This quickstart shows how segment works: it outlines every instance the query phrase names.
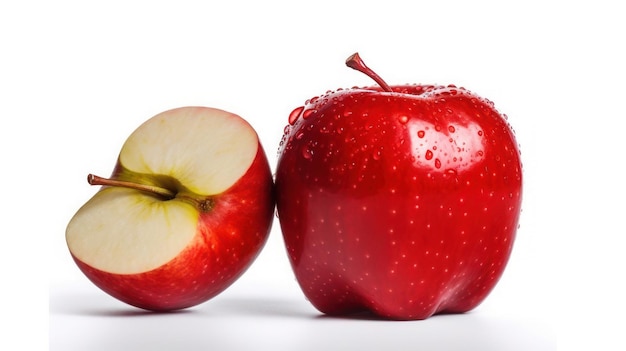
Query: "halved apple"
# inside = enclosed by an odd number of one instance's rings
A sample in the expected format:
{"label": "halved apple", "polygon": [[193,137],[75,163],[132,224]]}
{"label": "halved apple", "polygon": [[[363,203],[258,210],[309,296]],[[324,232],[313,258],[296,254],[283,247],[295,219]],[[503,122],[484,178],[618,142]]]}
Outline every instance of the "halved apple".
{"label": "halved apple", "polygon": [[204,107],[183,107],[161,113],[148,120],[130,135],[121,150],[117,164],[110,179],[89,175],[88,180],[92,185],[104,185],[72,218],[66,229],[67,245],[77,265],[92,282],[106,292],[124,302],[144,309],[161,311],[187,308],[209,300],[232,284],[249,266],[261,250],[268,237],[273,219],[274,204],[272,176],[265,152],[253,127],[239,116],[225,111]]}

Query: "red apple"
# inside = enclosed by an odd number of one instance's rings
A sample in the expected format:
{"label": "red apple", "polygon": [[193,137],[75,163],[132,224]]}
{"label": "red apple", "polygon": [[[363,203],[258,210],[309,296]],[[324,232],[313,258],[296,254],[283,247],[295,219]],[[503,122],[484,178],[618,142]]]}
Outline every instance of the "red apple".
{"label": "red apple", "polygon": [[504,115],[498,113],[491,102],[464,89],[453,86],[417,85],[389,86],[366,66],[356,53],[347,60],[348,65],[371,76],[381,87],[341,89],[309,100],[291,114],[280,148],[276,175],[277,209],[287,251],[297,280],[308,300],[321,312],[338,315],[368,311],[384,318],[403,320],[425,319],[437,313],[461,313],[473,309],[485,299],[502,275],[510,255],[518,225],[522,196],[522,169],[518,147],[513,132]]}
{"label": "red apple", "polygon": [[106,292],[124,302],[148,310],[163,311],[187,308],[206,301],[223,291],[243,273],[262,249],[270,231],[274,211],[273,183],[268,162],[255,130],[241,117],[221,110],[201,107],[186,107],[163,112],[148,120],[132,133],[123,146],[112,176],[107,179],[90,175],[88,179],[91,184],[104,186],[76,213],[67,226],[66,241],[72,256],[78,266],[92,282]]}

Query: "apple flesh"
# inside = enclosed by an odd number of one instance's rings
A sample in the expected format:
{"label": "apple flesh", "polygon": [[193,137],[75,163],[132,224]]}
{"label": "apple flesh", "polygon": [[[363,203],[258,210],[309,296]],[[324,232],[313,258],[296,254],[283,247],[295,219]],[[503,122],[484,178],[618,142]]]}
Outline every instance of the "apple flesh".
{"label": "apple flesh", "polygon": [[108,180],[90,175],[89,183],[104,185],[72,218],[66,229],[66,239],[69,250],[77,265],[93,283],[109,294],[131,305],[148,310],[165,311],[190,307],[209,300],[232,284],[249,266],[261,250],[270,232],[274,211],[273,183],[268,161],[255,131],[243,118],[225,111],[203,107],[184,107],[163,112],[148,120],[131,134],[121,149],[116,167]]}
{"label": "apple flesh", "polygon": [[292,113],[281,144],[275,180],[277,191],[277,209],[288,255],[297,280],[308,300],[320,311],[332,315],[342,315],[367,311],[384,318],[403,320],[425,319],[437,313],[461,313],[473,309],[485,299],[502,275],[510,255],[518,225],[522,195],[522,170],[519,151],[513,132],[506,119],[486,100],[464,89],[451,86],[416,85],[388,86],[339,90],[311,99]]}

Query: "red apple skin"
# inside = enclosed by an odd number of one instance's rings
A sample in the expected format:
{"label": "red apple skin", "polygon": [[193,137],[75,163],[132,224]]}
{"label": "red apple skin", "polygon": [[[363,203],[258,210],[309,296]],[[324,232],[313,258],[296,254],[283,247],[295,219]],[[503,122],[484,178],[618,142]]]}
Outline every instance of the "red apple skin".
{"label": "red apple skin", "polygon": [[[220,293],[228,287],[244,273],[261,251],[269,235],[274,216],[274,207],[273,182],[267,158],[259,143],[257,155],[245,175],[226,191],[213,196],[213,208],[202,214],[197,229],[199,233],[188,247],[170,262],[154,270],[138,274],[114,274],[102,271],[85,264],[72,255],[79,268],[94,284],[112,296],[133,306],[152,311],[171,311],[191,307],[207,301]],[[119,173],[119,163],[113,174]]]}
{"label": "red apple skin", "polygon": [[522,199],[522,168],[519,149],[512,130],[505,117],[495,110],[492,103],[462,88],[438,86],[407,85],[392,87],[393,92],[382,92],[380,88],[370,88],[341,90],[308,100],[303,109],[294,109],[280,146],[276,177],[277,209],[287,251],[296,278],[308,300],[321,312],[334,316],[368,311],[383,318],[399,320],[425,319],[437,313],[462,313],[473,309],[485,299],[502,275],[511,253],[518,225]]}

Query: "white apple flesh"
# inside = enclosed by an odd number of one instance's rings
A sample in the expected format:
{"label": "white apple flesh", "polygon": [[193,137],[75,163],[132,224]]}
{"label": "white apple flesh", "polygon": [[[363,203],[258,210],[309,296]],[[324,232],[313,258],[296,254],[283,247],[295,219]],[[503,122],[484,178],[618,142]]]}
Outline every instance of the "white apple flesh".
{"label": "white apple flesh", "polygon": [[132,133],[122,147],[116,167],[109,180],[89,175],[89,183],[104,185],[72,218],[66,229],[67,245],[79,268],[100,288],[126,303],[149,310],[171,310],[191,307],[214,297],[233,283],[249,266],[263,247],[271,228],[274,204],[271,173],[266,156],[254,129],[239,116],[220,110],[202,107],[185,107],[164,112],[148,120]]}

